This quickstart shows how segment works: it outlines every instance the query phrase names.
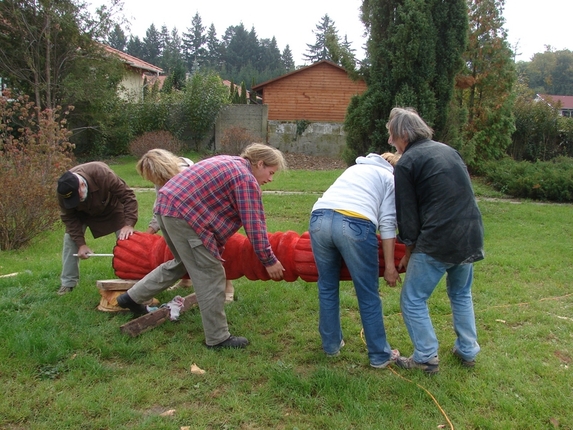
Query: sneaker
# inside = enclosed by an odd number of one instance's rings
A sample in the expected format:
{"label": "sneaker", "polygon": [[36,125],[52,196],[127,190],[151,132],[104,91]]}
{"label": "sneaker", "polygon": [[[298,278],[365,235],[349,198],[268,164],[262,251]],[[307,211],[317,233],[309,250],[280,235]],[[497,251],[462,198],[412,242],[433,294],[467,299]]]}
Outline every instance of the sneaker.
{"label": "sneaker", "polygon": [[339,346],[339,348],[336,352],[332,353],[326,353],[327,357],[335,357],[340,355],[340,351],[345,345],[345,344],[344,340],[341,340],[341,342]]}
{"label": "sneaker", "polygon": [[138,315],[143,315],[149,313],[146,305],[136,303],[127,293],[123,293],[116,298],[117,304],[121,307],[130,310],[133,314]]}
{"label": "sneaker", "polygon": [[397,358],[396,363],[397,366],[406,369],[421,369],[427,374],[436,374],[439,370],[439,360],[437,356],[435,356],[426,362],[423,363],[417,362],[413,359],[413,356],[407,357],[403,357],[401,356]]}
{"label": "sneaker", "polygon": [[232,348],[244,348],[250,343],[246,338],[233,336],[231,335],[228,339],[222,342],[215,345],[205,345],[211,349]]}
{"label": "sneaker", "polygon": [[57,294],[60,295],[64,295],[68,293],[72,292],[74,287],[69,287],[61,286],[58,291]]}
{"label": "sneaker", "polygon": [[391,356],[389,360],[380,364],[376,364],[370,363],[370,366],[374,368],[385,368],[389,365],[395,363],[396,361],[400,356],[400,352],[396,349],[391,351]]}
{"label": "sneaker", "polygon": [[461,362],[462,366],[466,367],[471,368],[475,366],[475,359],[473,360],[467,360],[463,358],[457,350],[458,349],[453,348],[452,352]]}

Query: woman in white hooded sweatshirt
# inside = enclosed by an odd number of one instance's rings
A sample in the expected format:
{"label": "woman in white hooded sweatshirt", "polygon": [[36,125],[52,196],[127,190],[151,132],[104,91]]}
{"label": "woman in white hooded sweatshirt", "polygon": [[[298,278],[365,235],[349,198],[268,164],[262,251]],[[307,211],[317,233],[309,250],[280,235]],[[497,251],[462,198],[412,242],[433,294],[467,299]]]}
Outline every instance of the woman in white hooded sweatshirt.
{"label": "woman in white hooded sweatshirt", "polygon": [[343,260],[349,270],[356,292],[371,367],[383,368],[394,362],[399,355],[398,350],[392,350],[387,342],[382,313],[382,304],[379,293],[379,259],[377,231],[381,237],[385,266],[384,277],[389,286],[395,286],[400,277],[394,263],[394,251],[396,231],[396,220],[393,166],[381,156],[373,153],[356,159],[356,164],[346,169],[313,206],[309,227],[312,249],[318,273],[319,315],[319,329],[325,354],[336,357],[344,345],[340,319],[340,301],[339,294],[340,272]]}

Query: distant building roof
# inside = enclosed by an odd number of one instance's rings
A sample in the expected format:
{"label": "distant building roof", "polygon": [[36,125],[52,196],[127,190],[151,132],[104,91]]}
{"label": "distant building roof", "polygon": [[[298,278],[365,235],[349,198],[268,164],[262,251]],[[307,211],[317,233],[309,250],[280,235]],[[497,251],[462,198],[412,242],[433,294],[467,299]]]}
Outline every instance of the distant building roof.
{"label": "distant building roof", "polygon": [[152,64],[146,62],[138,58],[125,53],[109,46],[103,45],[106,51],[117,56],[125,63],[134,68],[140,69],[146,71],[156,74],[163,74],[164,70]]}
{"label": "distant building roof", "polygon": [[561,109],[573,109],[573,96],[550,95],[544,94],[537,94],[538,98],[547,102],[547,103],[554,104],[560,103]]}

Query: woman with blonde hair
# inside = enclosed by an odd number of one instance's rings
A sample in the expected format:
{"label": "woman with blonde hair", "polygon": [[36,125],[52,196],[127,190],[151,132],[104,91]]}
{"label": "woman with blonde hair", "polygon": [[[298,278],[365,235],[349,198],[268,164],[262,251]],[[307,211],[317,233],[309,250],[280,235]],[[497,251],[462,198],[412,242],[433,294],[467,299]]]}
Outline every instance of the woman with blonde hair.
{"label": "woman with blonde hair", "polygon": [[277,281],[283,279],[284,268],[274,253],[270,244],[262,200],[261,186],[271,181],[275,173],[287,167],[282,153],[278,149],[259,143],[248,145],[240,156],[219,155],[199,161],[172,178],[158,191],[155,212],[166,242],[174,257],[156,268],[117,299],[118,305],[137,313],[146,313],[146,308],[142,304],[167,287],[171,279],[182,276],[186,271],[193,281],[203,325],[206,346],[210,348],[245,348],[249,343],[246,338],[230,335],[224,308],[226,276],[222,261],[223,250],[228,239],[242,227],[250,241],[256,255],[265,268],[270,278]]}
{"label": "woman with blonde hair", "polygon": [[[159,148],[155,148],[150,150],[142,156],[136,165],[136,170],[143,178],[152,182],[155,186],[156,192],[168,182],[173,177],[178,174],[183,170],[194,164],[193,161],[185,157],[180,157],[167,150]],[[234,287],[231,280],[226,280],[226,303],[234,301]],[[152,234],[157,233],[160,229],[155,212],[153,215],[146,232]],[[191,287],[192,283],[190,279],[184,278],[174,287]]]}
{"label": "woman with blonde hair", "polygon": [[[143,178],[152,182],[155,186],[156,192],[168,182],[171,178],[179,173],[186,168],[194,164],[193,161],[185,157],[180,157],[165,149],[157,148],[150,150],[142,156],[136,165],[136,170]],[[155,213],[148,226],[147,233],[156,234],[160,229]]]}

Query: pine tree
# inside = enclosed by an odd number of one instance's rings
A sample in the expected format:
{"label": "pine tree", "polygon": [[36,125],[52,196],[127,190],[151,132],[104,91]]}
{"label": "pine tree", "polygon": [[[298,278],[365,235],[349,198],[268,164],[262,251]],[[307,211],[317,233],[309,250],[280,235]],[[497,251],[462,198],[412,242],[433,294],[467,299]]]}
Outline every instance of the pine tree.
{"label": "pine tree", "polygon": [[302,54],[305,60],[312,64],[322,60],[331,60],[327,46],[327,33],[337,35],[337,32],[334,26],[334,23],[326,13],[321,19],[321,21],[316,25],[316,29],[313,32],[316,38],[315,44],[307,44],[307,53]]}
{"label": "pine tree", "polygon": [[295,70],[295,63],[289,46],[288,43],[282,53],[281,59],[286,72],[290,72]]}
{"label": "pine tree", "polygon": [[216,70],[220,70],[221,65],[222,61],[223,52],[223,48],[222,44],[217,37],[216,29],[212,23],[208,31],[206,41],[206,65],[210,68]]}
{"label": "pine tree", "polygon": [[[468,25],[466,0],[453,0],[446,2],[438,0],[376,0],[363,3],[361,19],[369,32],[367,53],[371,66],[367,76],[368,88],[365,93],[351,101],[345,123],[347,138],[347,152],[345,156],[347,162],[353,162],[355,156],[372,150],[383,152],[389,149],[387,142],[388,136],[385,126],[391,109],[396,106],[408,106],[416,108],[420,114],[435,130],[438,137],[442,131],[438,126],[439,119],[448,115],[444,111],[449,107],[448,88],[454,87],[454,77],[462,65],[461,56],[464,52]],[[441,58],[444,45],[449,51],[447,58]],[[440,28],[446,22],[447,31]]]}
{"label": "pine tree", "polygon": [[207,53],[205,47],[207,39],[205,32],[205,28],[202,24],[201,18],[198,11],[193,18],[191,27],[187,29],[187,33],[183,33],[182,41],[185,54],[184,54],[187,66],[190,70],[194,67],[200,67],[207,62]]}
{"label": "pine tree", "polygon": [[241,104],[247,104],[247,91],[246,86],[244,81],[242,82],[241,83],[241,92],[239,102]]}
{"label": "pine tree", "polygon": [[130,55],[139,58],[143,59],[144,55],[145,55],[143,42],[140,40],[139,36],[130,36],[126,46],[126,52]]}
{"label": "pine tree", "polygon": [[107,39],[107,44],[113,48],[118,50],[124,52],[126,48],[128,39],[120,25],[116,24],[113,29],[110,33]]}
{"label": "pine tree", "polygon": [[[225,34],[227,44],[224,59],[228,68],[228,72],[232,73],[236,73],[240,70],[242,66],[247,64],[252,55],[253,47],[250,47],[251,39],[242,22],[240,25],[228,28]],[[259,47],[256,45],[255,49]]]}
{"label": "pine tree", "polygon": [[161,50],[160,35],[156,28],[154,24],[151,24],[149,28],[146,31],[146,35],[143,39],[143,55],[142,59],[147,62],[155,65],[159,65],[161,54]]}

